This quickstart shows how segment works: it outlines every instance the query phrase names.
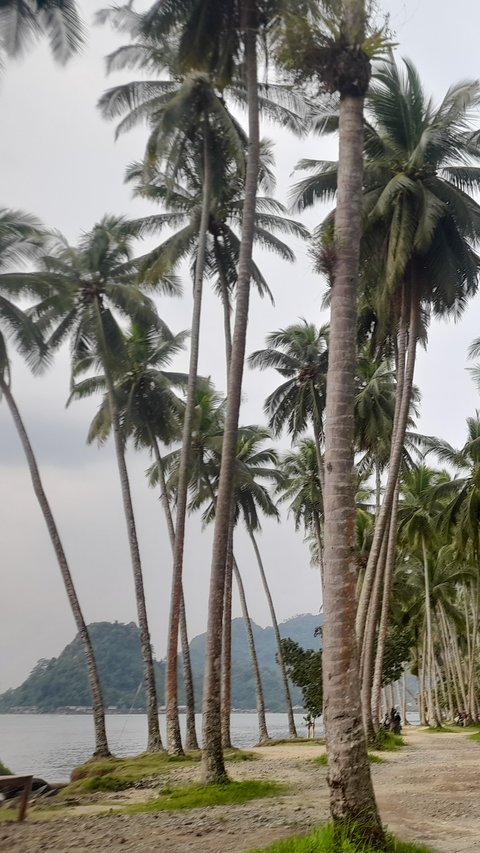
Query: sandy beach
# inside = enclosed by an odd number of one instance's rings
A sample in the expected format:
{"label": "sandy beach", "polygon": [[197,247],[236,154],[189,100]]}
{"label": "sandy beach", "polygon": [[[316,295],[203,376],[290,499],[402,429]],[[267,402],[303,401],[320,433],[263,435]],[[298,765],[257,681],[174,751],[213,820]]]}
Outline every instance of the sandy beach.
{"label": "sandy beach", "polygon": [[[46,819],[31,809],[26,824],[0,823],[0,849],[6,853],[66,853],[71,850],[80,853],[154,853],[240,853],[265,846],[277,839],[306,831],[328,817],[328,792],[325,767],[316,766],[311,760],[325,750],[317,745],[280,745],[254,749],[259,759],[228,766],[232,778],[274,779],[288,785],[288,793],[278,798],[256,800],[243,805],[129,815],[111,814],[103,806],[107,800],[113,807],[125,801],[125,793],[99,797],[99,801],[73,808],[69,814]],[[383,820],[389,829],[403,839],[426,843],[439,853],[480,853],[480,745],[469,741],[466,733],[433,734],[414,728],[406,728],[406,747],[395,753],[382,753],[383,763],[372,765],[372,774]],[[175,769],[175,784],[198,780],[198,768]],[[147,798],[147,791],[134,791],[135,800]]]}

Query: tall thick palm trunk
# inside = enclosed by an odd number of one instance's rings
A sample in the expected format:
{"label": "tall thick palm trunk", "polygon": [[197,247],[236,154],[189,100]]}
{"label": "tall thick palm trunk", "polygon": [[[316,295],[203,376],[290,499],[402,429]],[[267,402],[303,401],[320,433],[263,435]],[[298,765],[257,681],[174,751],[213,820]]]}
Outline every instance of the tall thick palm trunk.
{"label": "tall thick palm trunk", "polygon": [[203,283],[206,255],[208,228],[212,188],[211,183],[212,178],[207,127],[204,131],[203,184],[202,208],[198,239],[198,247],[195,267],[189,372],[184,417],[177,494],[175,536],[168,642],[167,649],[166,701],[167,743],[169,752],[174,755],[183,755],[178,712],[178,694],[177,671],[178,636],[182,590],[183,561],[189,478],[189,462],[198,368]]}
{"label": "tall thick palm trunk", "polygon": [[27,433],[9,386],[2,376],[0,376],[0,390],[6,400],[25,453],[35,494],[44,518],[61,573],[68,599],[82,646],[87,666],[88,679],[92,698],[95,738],[95,749],[94,756],[99,757],[106,757],[110,756],[105,725],[105,717],[102,692],[90,636],[83,616],[59,533],[47,498],[44,490],[35,456]]}
{"label": "tall thick palm trunk", "polygon": [[236,560],[233,558],[232,566],[239,594],[240,601],[243,619],[247,636],[247,641],[255,678],[256,692],[256,700],[259,731],[259,743],[264,743],[270,739],[267,729],[265,713],[265,704],[260,669],[257,656],[252,626],[247,604],[243,582]]}
{"label": "tall thick palm trunk", "polygon": [[[180,634],[183,668],[185,695],[186,717],[186,726],[185,749],[189,751],[194,751],[199,749],[196,732],[195,715],[195,701],[192,670],[191,664],[185,604],[182,585],[182,593],[180,607]],[[161,500],[166,520],[170,543],[173,556],[175,547],[175,529],[169,500],[162,459],[158,443],[153,433],[150,439],[159,473],[159,479],[161,490]]]}
{"label": "tall thick palm trunk", "polygon": [[[355,633],[356,600],[353,549],[355,511],[353,473],[354,415],[354,384],[356,357],[357,291],[362,215],[363,137],[363,94],[366,86],[359,91],[342,91],[340,98],[338,188],[335,229],[336,266],[331,302],[330,342],[327,384],[324,505],[325,509],[325,538],[323,653],[324,716],[329,767],[330,807],[334,821],[360,826],[366,838],[382,840],[383,834],[372,785],[363,725],[360,693],[358,652]],[[346,32],[353,44],[358,44],[364,30],[365,8],[362,0],[345,0],[344,9]]]}
{"label": "tall thick palm trunk", "polygon": [[285,664],[283,656],[280,633],[274,605],[257,542],[252,530],[249,526],[248,533],[254,549],[261,578],[268,604],[274,632],[277,651],[277,659],[280,669],[286,705],[289,731],[289,736],[293,738],[297,738],[297,733],[294,719],[292,703]]}
{"label": "tall thick palm trunk", "polygon": [[[120,480],[124,513],[126,522],[134,584],[143,663],[147,711],[148,738],[147,743],[147,752],[163,751],[159,725],[157,691],[143,580],[143,574],[137,532],[129,479],[125,456],[125,444],[116,403],[115,389],[106,355],[107,349],[103,347],[102,362],[106,383],[117,464]],[[103,339],[103,328],[100,305],[97,300],[97,308],[100,338]]]}
{"label": "tall thick palm trunk", "polygon": [[249,134],[248,153],[242,223],[242,236],[239,258],[235,319],[228,387],[228,396],[216,512],[209,600],[206,658],[203,697],[203,777],[206,783],[216,783],[227,778],[223,757],[221,738],[220,664],[221,656],[225,567],[228,544],[231,502],[234,483],[236,448],[243,375],[248,317],[255,210],[260,148],[259,129],[256,30],[254,22],[246,20],[245,61],[246,66]]}
{"label": "tall thick palm trunk", "polygon": [[222,745],[224,749],[232,748],[230,724],[231,718],[231,683],[232,661],[232,613],[233,549],[233,525],[231,523],[226,562],[225,580],[222,649],[222,704],[221,708],[222,718]]}

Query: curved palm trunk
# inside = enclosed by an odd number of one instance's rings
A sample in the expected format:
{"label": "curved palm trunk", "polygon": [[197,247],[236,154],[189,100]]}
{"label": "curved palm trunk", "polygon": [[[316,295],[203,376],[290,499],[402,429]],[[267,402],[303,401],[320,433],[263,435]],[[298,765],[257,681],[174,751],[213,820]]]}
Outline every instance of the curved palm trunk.
{"label": "curved palm trunk", "polygon": [[[124,512],[126,523],[134,582],[144,673],[147,711],[147,723],[148,729],[147,752],[154,752],[163,750],[159,725],[157,691],[145,596],[141,560],[127,466],[126,466],[124,442],[115,399],[115,390],[106,357],[102,357],[104,374],[106,381],[117,464],[120,480]],[[102,320],[99,315],[100,332],[103,336]],[[97,303],[97,308],[100,316],[100,307]]]}
{"label": "curved palm trunk", "polygon": [[477,670],[477,648],[479,609],[480,580],[477,576],[475,583],[472,583],[472,627],[471,650],[468,671],[468,686],[467,690],[468,708],[468,712],[474,720],[477,712],[475,697],[475,690]]}
{"label": "curved palm trunk", "polygon": [[227,778],[221,744],[221,714],[220,669],[225,566],[228,546],[231,501],[234,484],[235,459],[247,331],[255,209],[260,147],[259,132],[256,30],[251,21],[246,21],[245,46],[249,133],[248,152],[242,224],[242,237],[239,256],[235,319],[228,387],[228,398],[223,441],[212,558],[203,699],[203,778],[206,783],[217,783]]}
{"label": "curved palm trunk", "polygon": [[286,704],[289,732],[289,736],[293,738],[297,737],[290,692],[281,643],[281,639],[273,601],[269,587],[257,542],[253,532],[249,525],[247,528],[255,553],[262,582],[268,604],[274,632],[277,650],[277,658],[281,673],[283,688]]}
{"label": "curved palm trunk", "polygon": [[[395,567],[397,529],[398,497],[399,489],[397,484],[393,502],[391,518],[387,537],[388,541],[383,582],[383,593],[377,640],[373,678],[372,684],[367,687],[366,679],[363,685],[364,692],[362,696],[364,702],[370,702],[370,690],[371,692],[371,714],[374,725],[377,729],[379,724],[378,713],[379,701],[382,683],[383,665],[390,603]],[[368,677],[367,671],[364,678]]]}
{"label": "curved palm trunk", "polygon": [[428,558],[425,540],[422,536],[422,547],[424,570],[425,600],[426,636],[426,664],[427,686],[428,720],[430,724],[432,720],[436,726],[441,726],[441,721],[438,716],[436,705],[434,702],[434,692],[432,689],[432,683],[435,678],[433,639],[430,592],[430,582],[428,568]]}
{"label": "curved palm trunk", "polygon": [[[362,718],[358,652],[355,631],[355,567],[353,563],[353,544],[355,509],[353,482],[354,408],[354,383],[356,356],[357,292],[362,215],[363,139],[363,97],[342,93],[340,97],[338,187],[335,229],[336,267],[331,299],[330,346],[328,364],[324,468],[325,472],[324,509],[325,517],[325,536],[323,656],[324,714],[328,762],[328,782],[330,790],[330,811],[335,822],[360,826],[366,838],[373,839],[380,845],[383,834],[372,785]],[[344,4],[347,36],[354,32],[354,44],[363,30],[365,7],[362,0],[350,0]]]}
{"label": "curved palm trunk", "polygon": [[[182,652],[186,713],[186,727],[185,750],[190,751],[200,750],[196,733],[195,714],[195,702],[192,669],[191,664],[185,604],[182,585],[182,592],[180,606],[180,636]],[[152,433],[150,439],[159,472],[159,478],[161,489],[161,499],[167,524],[170,542],[173,555],[175,546],[175,533],[173,520],[164,473],[163,462],[157,440]]]}
{"label": "curved palm trunk", "polygon": [[178,712],[178,694],[177,671],[178,636],[182,590],[183,561],[189,477],[189,461],[198,367],[203,282],[206,254],[211,192],[211,172],[208,145],[208,134],[205,126],[204,153],[204,164],[202,210],[199,230],[197,254],[194,279],[190,358],[186,403],[184,415],[177,495],[177,503],[171,601],[167,651],[166,696],[166,714],[168,751],[174,755],[183,755]]}
{"label": "curved palm trunk", "polygon": [[88,679],[92,697],[95,739],[95,749],[94,756],[99,757],[110,757],[105,724],[105,716],[101,686],[91,641],[72,579],[67,560],[56,524],[47,498],[44,490],[35,456],[27,433],[9,386],[0,374],[0,390],[6,400],[26,456],[34,491],[44,518],[51,541],[61,573],[67,596],[81,642],[87,666]]}
{"label": "curved palm trunk", "polygon": [[247,605],[244,587],[240,572],[235,558],[233,558],[232,566],[239,594],[240,601],[243,619],[247,636],[247,640],[255,678],[256,692],[256,700],[259,731],[259,743],[263,743],[270,740],[266,725],[265,708],[263,689],[252,627]]}
{"label": "curved palm trunk", "polygon": [[[414,288],[412,287],[409,316],[408,343],[407,357],[403,380],[398,388],[401,395],[396,397],[394,423],[387,481],[383,501],[376,520],[373,539],[357,610],[356,629],[359,644],[363,643],[363,639],[370,597],[378,562],[383,538],[391,513],[395,490],[399,474],[410,406],[416,355],[416,348],[418,333],[418,323],[419,307]],[[399,347],[398,361],[401,366],[403,355]],[[400,338],[400,346],[403,346],[404,336],[401,331]],[[401,376],[401,367],[397,372],[397,376]]]}
{"label": "curved palm trunk", "polygon": [[368,744],[374,741],[376,731],[371,710],[374,705],[372,697],[372,692],[374,673],[374,666],[377,644],[377,628],[381,611],[384,587],[385,568],[387,555],[388,538],[384,536],[384,541],[374,584],[362,649],[360,670],[362,690],[362,708],[365,731]]}

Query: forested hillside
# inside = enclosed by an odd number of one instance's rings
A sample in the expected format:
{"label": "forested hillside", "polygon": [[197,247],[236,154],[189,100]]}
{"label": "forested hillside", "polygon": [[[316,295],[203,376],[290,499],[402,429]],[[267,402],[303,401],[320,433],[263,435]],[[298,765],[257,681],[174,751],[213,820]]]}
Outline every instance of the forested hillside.
{"label": "forested hillside", "polygon": [[[90,707],[91,703],[85,662],[78,636],[56,658],[39,660],[23,684],[0,695],[0,712],[31,710],[41,712]],[[139,630],[133,622],[128,624],[103,622],[91,624],[90,629],[106,706],[118,710],[145,709],[145,700]],[[255,708],[255,686],[249,658],[243,619],[234,619],[232,625],[233,665],[232,708],[249,709]],[[253,629],[261,671],[267,709],[274,711],[284,711],[283,697],[278,667],[275,661],[275,642],[272,627],[262,628],[253,622]],[[314,630],[321,622],[321,616],[306,614],[280,624],[281,637],[290,637],[304,647],[317,648],[319,641],[314,636]],[[200,709],[206,634],[201,634],[190,643],[197,708]],[[155,667],[159,697],[163,704],[165,661],[155,661]],[[293,697],[296,704],[301,702],[300,692],[293,688]],[[179,699],[183,702],[183,683]]]}

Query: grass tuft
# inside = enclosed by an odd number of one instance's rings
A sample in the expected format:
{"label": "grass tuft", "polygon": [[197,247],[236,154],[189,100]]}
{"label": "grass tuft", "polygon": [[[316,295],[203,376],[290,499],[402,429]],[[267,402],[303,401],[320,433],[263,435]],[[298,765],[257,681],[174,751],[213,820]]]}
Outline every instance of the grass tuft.
{"label": "grass tuft", "polygon": [[390,835],[386,837],[385,845],[379,846],[373,846],[361,840],[356,840],[351,829],[342,831],[331,824],[327,824],[306,835],[302,836],[295,836],[286,840],[277,842],[266,848],[258,849],[249,853],[433,853],[432,849],[425,846],[406,842],[402,842]]}
{"label": "grass tuft", "polygon": [[288,745],[292,746],[305,745],[325,745],[325,740],[322,738],[306,738],[299,737],[295,738],[290,738],[270,739],[267,741],[258,744],[258,746],[267,746]]}
{"label": "grass tuft", "polygon": [[0,775],[12,775],[12,771],[3,764],[1,760],[0,762]]}
{"label": "grass tuft", "polygon": [[248,780],[208,786],[196,784],[167,789],[166,788],[158,799],[145,803],[129,805],[120,811],[124,814],[130,814],[166,810],[178,810],[209,807],[244,803],[257,798],[278,796],[286,792],[286,787],[275,782],[267,781]]}
{"label": "grass tuft", "polygon": [[[313,763],[319,766],[328,766],[328,757],[326,753],[322,753],[322,754],[313,759]],[[373,764],[377,763],[381,763],[385,760],[379,756],[373,753],[369,752],[368,755],[369,762]]]}
{"label": "grass tuft", "polygon": [[476,731],[478,732],[473,733],[468,736],[468,739],[473,741],[480,742],[480,732]]}
{"label": "grass tuft", "polygon": [[379,751],[396,751],[405,745],[405,742],[401,735],[398,735],[390,731],[383,728],[380,728],[376,734],[374,741],[371,745],[372,749]]}

